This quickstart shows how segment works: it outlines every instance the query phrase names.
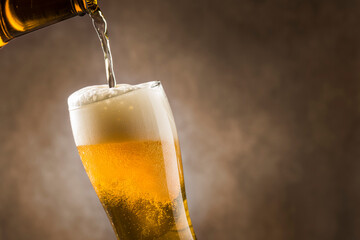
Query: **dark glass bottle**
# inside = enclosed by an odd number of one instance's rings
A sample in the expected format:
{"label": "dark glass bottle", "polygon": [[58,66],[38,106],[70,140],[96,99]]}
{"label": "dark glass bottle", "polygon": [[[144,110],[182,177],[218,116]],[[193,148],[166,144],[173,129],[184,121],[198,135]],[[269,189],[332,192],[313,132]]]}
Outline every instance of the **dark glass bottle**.
{"label": "dark glass bottle", "polygon": [[0,0],[0,47],[4,46],[9,41],[14,38],[35,30],[42,28],[47,26],[78,15],[80,16],[84,15],[93,9],[97,8],[97,4],[96,0]]}

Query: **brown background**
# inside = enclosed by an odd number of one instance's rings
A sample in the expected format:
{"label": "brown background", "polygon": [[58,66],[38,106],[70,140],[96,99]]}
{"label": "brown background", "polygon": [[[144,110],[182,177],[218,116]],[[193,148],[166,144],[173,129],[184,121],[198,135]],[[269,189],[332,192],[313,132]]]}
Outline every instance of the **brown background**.
{"label": "brown background", "polygon": [[[351,240],[360,239],[360,161],[359,157],[360,131],[359,87],[360,7],[358,1],[248,0],[149,1],[105,0],[100,3],[108,20],[116,72],[118,82],[137,83],[153,80],[162,80],[175,116],[180,138],[188,197],[193,223],[199,240],[225,239],[266,240]],[[0,240],[90,240],[115,239],[109,223],[83,169],[73,142],[66,105],[67,95],[84,86],[105,83],[104,65],[99,43],[89,18],[85,16],[72,19],[15,40],[0,51]]]}

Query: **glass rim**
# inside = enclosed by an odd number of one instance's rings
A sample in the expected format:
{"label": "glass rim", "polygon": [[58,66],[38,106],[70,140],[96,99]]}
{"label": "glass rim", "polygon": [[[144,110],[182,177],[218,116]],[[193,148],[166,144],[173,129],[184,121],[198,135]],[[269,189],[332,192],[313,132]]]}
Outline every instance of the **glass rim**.
{"label": "glass rim", "polygon": [[148,88],[155,88],[160,86],[161,84],[161,82],[159,81],[151,81],[147,82],[134,85],[130,85],[134,87],[140,87],[135,89],[128,91],[130,92],[141,89]]}

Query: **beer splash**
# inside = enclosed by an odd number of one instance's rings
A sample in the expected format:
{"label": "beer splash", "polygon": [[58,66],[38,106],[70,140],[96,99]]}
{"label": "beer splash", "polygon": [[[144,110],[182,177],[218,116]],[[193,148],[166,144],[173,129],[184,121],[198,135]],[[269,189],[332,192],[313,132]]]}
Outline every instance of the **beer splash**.
{"label": "beer splash", "polygon": [[114,88],[116,85],[116,81],[113,66],[112,54],[111,53],[109,39],[107,29],[107,23],[99,7],[95,6],[97,7],[94,9],[90,9],[90,16],[92,19],[93,25],[97,33],[101,43],[104,55],[106,71],[107,81],[109,88]]}

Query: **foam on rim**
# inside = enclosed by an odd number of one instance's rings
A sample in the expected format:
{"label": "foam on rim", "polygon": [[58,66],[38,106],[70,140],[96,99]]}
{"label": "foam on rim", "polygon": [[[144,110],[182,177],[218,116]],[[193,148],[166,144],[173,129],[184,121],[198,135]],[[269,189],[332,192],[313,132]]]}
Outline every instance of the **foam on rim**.
{"label": "foam on rim", "polygon": [[136,85],[122,84],[118,84],[113,88],[111,88],[107,85],[97,85],[85,87],[75,92],[69,96],[68,100],[68,104],[69,110],[71,110],[90,104],[111,98],[139,89],[146,88],[151,88],[159,85],[161,83],[157,81],[148,82]]}

